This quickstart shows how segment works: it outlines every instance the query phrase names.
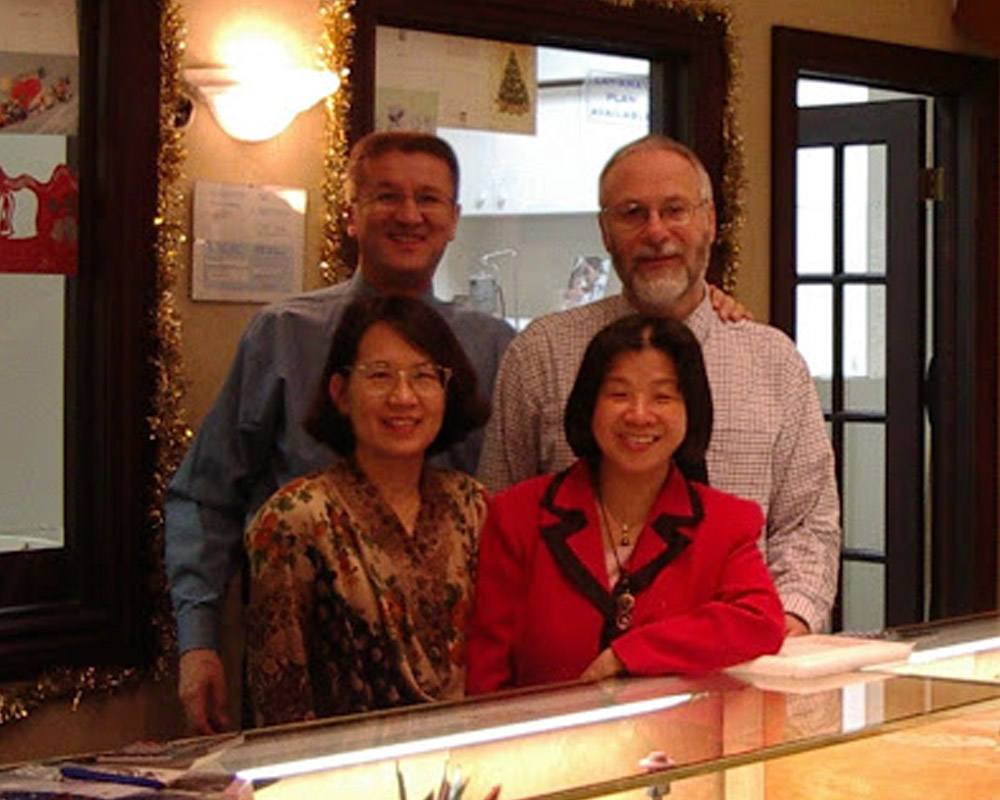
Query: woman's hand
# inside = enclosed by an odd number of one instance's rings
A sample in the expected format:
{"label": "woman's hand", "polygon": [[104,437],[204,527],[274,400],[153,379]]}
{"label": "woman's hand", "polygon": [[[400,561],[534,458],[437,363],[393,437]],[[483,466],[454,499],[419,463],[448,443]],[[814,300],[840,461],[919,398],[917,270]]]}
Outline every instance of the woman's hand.
{"label": "woman's hand", "polygon": [[612,649],[608,647],[600,653],[597,657],[586,669],[581,676],[581,680],[586,681],[595,681],[626,672],[624,665],[619,659]]}

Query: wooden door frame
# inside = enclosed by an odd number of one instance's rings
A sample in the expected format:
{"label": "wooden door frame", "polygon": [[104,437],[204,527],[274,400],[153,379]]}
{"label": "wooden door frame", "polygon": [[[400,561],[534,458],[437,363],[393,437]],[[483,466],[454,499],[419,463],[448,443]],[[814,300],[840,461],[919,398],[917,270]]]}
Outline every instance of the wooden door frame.
{"label": "wooden door frame", "polygon": [[997,320],[998,210],[997,187],[998,137],[997,61],[990,59],[779,27],[772,30],[772,118],[771,321],[791,335],[794,324],[792,287],[795,247],[795,150],[797,138],[796,80],[802,76],[859,83],[935,97],[937,153],[944,161],[946,181],[936,220],[936,292],[954,299],[951,335],[935,342],[935,353],[945,357],[937,376],[940,386],[949,386],[948,399],[937,409],[938,421],[948,432],[939,462],[958,466],[934,475],[941,503],[935,505],[936,528],[952,537],[948,542],[935,541],[932,618],[995,609],[997,601]]}

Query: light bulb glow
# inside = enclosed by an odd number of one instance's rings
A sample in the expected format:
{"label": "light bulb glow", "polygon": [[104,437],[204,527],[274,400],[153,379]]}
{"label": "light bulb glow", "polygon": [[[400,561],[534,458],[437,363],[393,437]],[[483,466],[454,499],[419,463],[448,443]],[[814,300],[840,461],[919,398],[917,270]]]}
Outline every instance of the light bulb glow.
{"label": "light bulb glow", "polygon": [[264,141],[278,135],[290,124],[297,114],[309,108],[339,87],[340,80],[336,75],[326,70],[299,69],[287,68],[282,70],[232,69],[190,69],[185,71],[185,79],[196,87],[211,109],[220,127],[235,139],[252,142]]}

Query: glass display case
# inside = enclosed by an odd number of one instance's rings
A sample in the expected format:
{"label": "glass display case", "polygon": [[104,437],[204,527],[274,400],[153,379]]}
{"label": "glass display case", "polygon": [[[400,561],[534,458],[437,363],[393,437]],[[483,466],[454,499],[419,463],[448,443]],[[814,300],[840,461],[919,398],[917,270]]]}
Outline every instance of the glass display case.
{"label": "glass display case", "polygon": [[[38,797],[66,797],[65,768],[110,771],[118,781],[134,782],[135,771],[166,786],[142,797],[234,798],[264,800],[355,798],[438,800],[514,800],[518,798],[670,798],[674,800],[843,800],[945,796],[972,800],[1000,798],[1000,615],[895,630],[857,643],[843,637],[814,637],[813,652],[854,646],[907,660],[803,677],[757,662],[695,680],[675,678],[623,678],[589,684],[571,683],[446,703],[263,729],[211,739],[185,740],[0,771],[0,797],[22,797],[26,786]],[[130,796],[136,787],[116,786],[114,795],[91,783],[79,797]],[[784,648],[778,658],[797,658],[798,645]]]}
{"label": "glass display case", "polygon": [[462,787],[464,800],[487,798],[499,786],[501,798],[661,797],[682,798],[789,798],[922,797],[947,791],[968,798],[995,797],[1000,786],[1000,679],[998,673],[1000,619],[992,617],[895,633],[915,642],[910,664],[882,665],[816,678],[755,683],[720,674],[695,681],[672,678],[623,679],[507,693],[480,699],[252,732],[219,756],[218,767],[255,780],[255,797],[267,800],[325,797],[417,798],[460,796],[438,791],[444,780]]}

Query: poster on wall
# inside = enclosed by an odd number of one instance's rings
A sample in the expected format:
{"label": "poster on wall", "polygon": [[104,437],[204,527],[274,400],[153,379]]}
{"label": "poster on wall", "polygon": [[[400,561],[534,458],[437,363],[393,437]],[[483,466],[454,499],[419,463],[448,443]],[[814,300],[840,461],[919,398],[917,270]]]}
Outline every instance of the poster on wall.
{"label": "poster on wall", "polygon": [[379,26],[376,35],[376,65],[377,87],[376,127],[380,130],[400,129],[433,131],[437,126],[534,135],[536,130],[537,102],[536,54],[533,46]]}
{"label": "poster on wall", "polygon": [[66,164],[56,164],[47,180],[41,181],[29,174],[8,175],[0,157],[0,272],[75,275],[78,261],[78,203],[79,191],[76,177]]}
{"label": "poster on wall", "polygon": [[302,290],[305,234],[306,190],[301,188],[197,181],[194,186],[192,273],[192,299],[198,301],[271,302]]}
{"label": "poster on wall", "polygon": [[0,134],[15,133],[27,133],[72,136],[77,134],[79,112],[78,73],[78,59],[74,56],[19,53],[0,51]]}

